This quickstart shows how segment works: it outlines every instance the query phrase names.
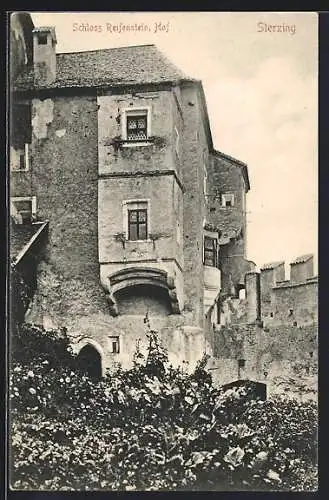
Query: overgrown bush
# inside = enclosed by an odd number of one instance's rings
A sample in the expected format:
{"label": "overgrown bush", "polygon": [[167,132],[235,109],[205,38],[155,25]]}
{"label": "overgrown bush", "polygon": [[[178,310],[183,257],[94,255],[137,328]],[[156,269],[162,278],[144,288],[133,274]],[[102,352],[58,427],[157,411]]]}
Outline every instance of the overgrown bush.
{"label": "overgrown bush", "polygon": [[19,335],[20,348],[14,351],[10,390],[11,404],[11,485],[15,489],[72,490],[253,490],[258,489],[315,490],[317,485],[316,468],[317,409],[315,403],[299,403],[281,398],[271,401],[254,400],[246,388],[225,390],[214,387],[205,369],[205,359],[201,361],[192,375],[168,365],[168,359],[155,331],[151,330],[146,320],[148,328],[149,350],[146,359],[136,350],[133,368],[126,371],[119,369],[100,380],[90,378],[75,369],[75,358],[70,350],[65,332],[45,332],[36,328],[30,330],[36,338],[34,355],[32,338],[27,327],[22,328]]}

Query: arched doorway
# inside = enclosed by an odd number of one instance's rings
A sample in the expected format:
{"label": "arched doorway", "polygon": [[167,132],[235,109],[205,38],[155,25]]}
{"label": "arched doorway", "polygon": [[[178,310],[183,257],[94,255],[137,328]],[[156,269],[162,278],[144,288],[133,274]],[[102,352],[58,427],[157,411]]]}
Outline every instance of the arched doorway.
{"label": "arched doorway", "polygon": [[78,369],[85,373],[89,376],[95,378],[102,378],[102,361],[101,356],[97,349],[91,344],[86,344],[79,353],[77,357],[77,363]]}

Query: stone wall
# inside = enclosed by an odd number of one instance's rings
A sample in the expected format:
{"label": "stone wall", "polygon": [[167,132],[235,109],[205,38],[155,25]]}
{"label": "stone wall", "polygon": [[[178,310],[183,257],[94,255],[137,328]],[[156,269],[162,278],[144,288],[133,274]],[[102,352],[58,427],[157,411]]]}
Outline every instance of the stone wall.
{"label": "stone wall", "polygon": [[[246,306],[248,313],[248,322],[252,321],[257,318],[257,308],[261,310],[261,319],[265,325],[304,325],[316,323],[318,316],[318,277],[311,277],[298,282],[291,280],[282,281],[284,278],[284,262],[279,265],[280,266],[262,269],[260,273],[248,273],[246,276],[246,295],[247,301]],[[258,290],[256,284],[256,278],[258,274],[260,282],[260,289]],[[308,274],[312,274],[310,268]]]}
{"label": "stone wall", "polygon": [[[242,174],[241,167],[228,159],[217,155],[212,155],[208,167],[207,204],[208,211],[207,220],[212,224],[221,229],[222,233],[222,240],[228,241],[220,247],[219,258],[219,263],[222,274],[222,291],[229,294],[235,293],[235,288],[240,282],[243,286],[243,278],[246,271],[245,265],[246,233],[246,188],[244,178]],[[222,194],[230,193],[234,195],[234,206],[230,207],[222,207]]]}
{"label": "stone wall", "polygon": [[282,283],[273,288],[272,292],[271,305],[273,317],[266,317],[267,322],[272,322],[275,324],[292,324],[296,323],[298,325],[311,324],[317,321],[318,313],[318,279],[314,278],[304,282],[296,284],[289,282]]}
{"label": "stone wall", "polygon": [[[98,224],[99,232],[99,258],[101,263],[106,263],[124,261],[146,261],[160,258],[167,259],[176,259],[179,265],[183,267],[182,238],[177,239],[176,216],[178,204],[183,203],[177,199],[182,197],[181,191],[173,175],[163,176],[119,177],[99,179],[99,193],[98,208],[99,220]],[[125,218],[123,202],[132,199],[145,200],[149,202],[149,234],[148,240],[143,242],[127,241],[124,244],[115,237],[119,234],[125,232]],[[178,221],[182,222],[182,218],[178,217]],[[153,242],[152,236],[157,237]]]}
{"label": "stone wall", "polygon": [[183,227],[184,275],[184,289],[185,303],[184,312],[186,323],[203,328],[204,324],[204,310],[203,295],[204,291],[203,278],[203,225],[206,213],[204,193],[202,187],[204,183],[205,167],[208,161],[208,146],[202,118],[202,111],[197,88],[193,85],[186,85],[181,90],[181,99],[183,123],[184,123],[181,152],[182,158],[182,175],[184,188]]}
{"label": "stone wall", "polygon": [[[230,375],[232,380],[239,378],[246,378],[268,383],[270,388],[270,393],[284,391],[287,387],[297,391],[298,386],[302,391],[316,393],[315,387],[317,382],[318,360],[318,330],[316,324],[298,327],[283,325],[262,328],[256,325],[244,325],[226,325],[215,331],[214,358],[209,366],[211,368],[217,367],[216,376],[217,383],[226,383]],[[239,368],[239,359],[244,361],[244,366]],[[222,370],[218,369],[223,366]]]}
{"label": "stone wall", "polygon": [[[32,102],[32,124],[33,128],[31,182],[31,193],[37,197],[37,217],[49,220],[49,241],[45,261],[40,264],[38,271],[38,291],[26,318],[30,322],[41,323],[47,328],[66,327],[77,350],[86,342],[97,343],[105,368],[119,362],[127,367],[131,362],[138,338],[145,336],[144,316],[147,310],[153,327],[158,331],[171,356],[171,361],[195,363],[206,349],[203,321],[202,210],[203,193],[199,190],[203,154],[206,141],[199,114],[200,108],[194,87],[188,96],[181,97],[181,112],[171,94],[166,93],[158,95],[153,125],[154,133],[163,135],[167,145],[157,143],[143,148],[128,148],[116,153],[112,146],[105,145],[105,140],[118,132],[108,129],[109,124],[115,126],[113,98],[100,103],[94,95],[35,98]],[[134,289],[118,293],[118,305],[124,313],[116,318],[110,316],[106,295],[101,285],[100,263],[105,275],[113,265],[112,272],[133,265],[137,262],[162,269],[175,278],[182,309],[187,305],[183,315],[172,315],[168,304],[168,296],[160,292],[156,294],[134,294]],[[134,242],[123,242],[114,236],[123,232],[123,213],[122,200],[148,198],[151,204],[151,232],[157,236],[139,245]],[[197,209],[192,212],[194,227],[189,219],[183,224],[183,193],[180,177],[184,170],[190,189],[187,199]],[[172,136],[176,122],[169,118],[164,120],[161,112],[174,114],[181,135],[183,116],[185,120],[184,135],[180,139],[181,159],[173,147]],[[193,275],[184,265],[183,247],[191,250]],[[111,353],[110,345],[112,336],[120,336],[120,354]],[[186,278],[196,282],[196,291],[183,283],[183,268]],[[156,175],[148,175],[153,167],[157,168]],[[191,149],[185,142],[192,138]],[[194,178],[190,167],[194,161]],[[199,145],[197,133],[202,136]],[[128,175],[121,176],[123,168]],[[194,101],[195,107],[190,105],[190,99]],[[184,290],[188,297],[183,300]],[[137,175],[144,170],[146,175]],[[185,214],[191,216],[189,209]]]}
{"label": "stone wall", "polygon": [[[130,172],[135,173],[139,171],[147,173],[145,169],[151,170],[166,170],[175,168],[176,164],[174,153],[173,106],[174,106],[172,90],[168,90],[127,93],[111,95],[101,95],[97,97],[98,108],[98,138],[99,174]],[[113,140],[124,138],[124,116],[125,110],[133,110],[138,108],[149,110],[148,121],[151,139],[149,145],[121,144],[117,147],[113,147]]]}

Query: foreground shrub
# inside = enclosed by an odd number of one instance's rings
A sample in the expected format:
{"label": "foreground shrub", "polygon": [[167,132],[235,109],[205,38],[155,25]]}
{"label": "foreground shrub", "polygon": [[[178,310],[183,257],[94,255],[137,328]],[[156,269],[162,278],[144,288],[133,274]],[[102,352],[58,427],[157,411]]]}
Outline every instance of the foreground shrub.
{"label": "foreground shrub", "polygon": [[182,370],[168,366],[166,354],[153,331],[149,331],[150,350],[146,361],[136,355],[133,369],[126,371],[119,369],[98,382],[74,370],[74,356],[65,348],[69,354],[63,366],[53,363],[66,340],[56,341],[61,348],[50,350],[52,361],[43,358],[40,340],[37,362],[26,356],[16,358],[13,364],[11,382],[12,467],[11,484],[15,489],[113,490],[222,490],[233,489],[315,490],[317,485],[316,468],[317,409],[315,403],[299,403],[281,398],[270,401],[255,400],[247,387],[224,390],[213,386],[205,368],[205,360],[201,360],[193,374],[189,375]]}

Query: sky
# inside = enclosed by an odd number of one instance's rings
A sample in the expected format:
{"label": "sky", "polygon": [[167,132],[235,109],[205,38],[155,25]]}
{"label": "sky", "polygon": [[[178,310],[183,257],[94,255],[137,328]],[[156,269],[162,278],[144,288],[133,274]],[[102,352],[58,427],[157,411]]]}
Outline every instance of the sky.
{"label": "sky", "polygon": [[[318,230],[318,89],[318,17],[316,13],[222,12],[90,12],[38,13],[31,13],[35,26],[55,26],[57,39],[57,52],[69,52],[153,43],[188,76],[202,80],[215,148],[248,164],[251,189],[247,196],[247,256],[259,266],[270,261],[285,260],[288,279],[290,262],[297,256],[309,253],[315,253],[315,272],[317,272]],[[121,26],[137,24],[147,27],[147,31],[123,31]]]}

